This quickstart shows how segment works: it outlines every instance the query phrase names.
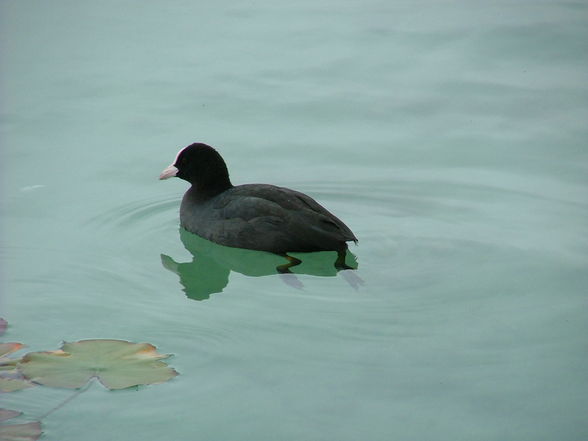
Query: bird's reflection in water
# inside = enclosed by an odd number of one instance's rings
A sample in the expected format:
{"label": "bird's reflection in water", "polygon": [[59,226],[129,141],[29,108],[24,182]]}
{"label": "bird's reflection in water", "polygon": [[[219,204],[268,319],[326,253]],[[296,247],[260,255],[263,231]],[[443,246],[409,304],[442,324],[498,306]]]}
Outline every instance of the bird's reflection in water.
{"label": "bird's reflection in water", "polygon": [[[228,284],[230,271],[234,271],[249,276],[257,277],[278,274],[278,267],[283,266],[286,261],[285,257],[266,252],[222,246],[209,241],[180,228],[180,238],[186,249],[193,255],[192,262],[179,263],[166,255],[161,255],[162,264],[167,269],[177,274],[188,298],[196,300],[204,300],[209,298],[211,294],[222,292]],[[280,274],[285,283],[296,288],[302,288],[302,283],[296,278],[296,274],[308,274],[318,276],[336,276],[338,271],[334,266],[337,256],[336,252],[325,251],[310,253],[293,253],[302,263],[290,268],[291,274]],[[352,287],[356,288],[364,282],[352,271],[347,270],[345,279]],[[346,264],[354,270],[358,266],[356,256],[347,250]]]}

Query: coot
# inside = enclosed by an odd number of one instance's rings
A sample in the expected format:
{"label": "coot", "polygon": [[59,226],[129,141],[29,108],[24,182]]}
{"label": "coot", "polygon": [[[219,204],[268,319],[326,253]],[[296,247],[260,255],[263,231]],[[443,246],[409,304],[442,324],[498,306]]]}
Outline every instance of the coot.
{"label": "coot", "polygon": [[232,185],[225,161],[215,149],[203,143],[194,143],[180,150],[172,164],[161,173],[160,180],[178,176],[192,184],[184,196],[180,208],[180,221],[183,228],[190,232],[221,245],[271,252],[289,257],[291,266],[301,262],[296,259],[285,255],[288,252],[336,251],[338,255],[336,267],[347,268],[344,260],[348,241],[357,242],[357,238],[344,223],[309,196],[287,188],[264,184]]}

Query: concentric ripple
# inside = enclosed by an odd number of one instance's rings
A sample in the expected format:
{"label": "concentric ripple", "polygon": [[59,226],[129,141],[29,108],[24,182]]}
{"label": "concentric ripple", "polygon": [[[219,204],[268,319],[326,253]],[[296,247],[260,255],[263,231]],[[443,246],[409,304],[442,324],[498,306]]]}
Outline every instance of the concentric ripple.
{"label": "concentric ripple", "polygon": [[[166,196],[168,197],[148,198],[119,205],[110,209],[91,218],[86,222],[86,226],[93,228],[99,228],[118,227],[122,228],[135,227],[152,223],[154,218],[160,220],[155,224],[160,226],[166,223],[163,219],[172,212],[178,210],[181,199],[181,196]],[[151,230],[155,227],[152,225],[147,229]]]}

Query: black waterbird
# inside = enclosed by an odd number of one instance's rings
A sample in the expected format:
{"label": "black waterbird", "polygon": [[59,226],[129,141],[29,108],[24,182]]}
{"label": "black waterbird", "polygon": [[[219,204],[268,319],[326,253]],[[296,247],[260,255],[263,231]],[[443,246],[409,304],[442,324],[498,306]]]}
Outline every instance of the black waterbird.
{"label": "black waterbird", "polygon": [[180,225],[188,231],[213,242],[226,246],[270,252],[288,257],[289,263],[278,267],[279,272],[289,272],[289,268],[300,263],[299,259],[287,255],[288,252],[336,251],[338,256],[335,265],[338,269],[350,269],[344,262],[349,240],[357,243],[357,237],[343,222],[306,194],[286,188],[267,184],[251,184],[232,186],[226,164],[218,152],[210,146],[202,143],[194,143],[180,150],[173,163],[161,172],[160,179],[178,177],[192,184],[184,196],[180,208]]}

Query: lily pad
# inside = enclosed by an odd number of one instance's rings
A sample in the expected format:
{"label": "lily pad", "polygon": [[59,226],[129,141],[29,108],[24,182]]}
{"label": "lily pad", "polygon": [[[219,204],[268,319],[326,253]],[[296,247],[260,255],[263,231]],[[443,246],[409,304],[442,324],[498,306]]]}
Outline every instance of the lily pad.
{"label": "lily pad", "polygon": [[14,359],[7,357],[7,355],[17,351],[24,347],[24,345],[20,343],[0,343],[0,392],[12,392],[33,386],[33,384],[23,379],[21,374],[15,369],[20,359]]}
{"label": "lily pad", "polygon": [[[39,421],[20,424],[0,424],[0,441],[33,441],[38,439],[42,435],[41,424]],[[5,409],[0,409],[0,421],[3,421],[11,419],[21,415],[21,412]]]}
{"label": "lily pad", "polygon": [[14,418],[22,414],[22,412],[6,409],[0,409],[0,422],[2,422],[6,420]]}
{"label": "lily pad", "polygon": [[0,377],[0,392],[13,392],[24,389],[29,388],[35,385],[30,382],[20,378],[10,378]]}
{"label": "lily pad", "polygon": [[7,355],[17,351],[24,347],[24,345],[20,343],[11,342],[9,343],[0,343],[0,366],[6,364],[10,359],[4,357]]}
{"label": "lily pad", "polygon": [[161,360],[169,357],[169,355],[159,354],[153,345],[146,343],[133,343],[122,340],[95,339],[63,344],[61,350],[45,352],[34,352],[26,354],[22,359],[18,366],[23,375],[33,382],[48,386],[70,388],[80,388],[93,378],[97,378],[107,389],[122,389],[138,385],[161,383],[175,377],[178,373]]}

